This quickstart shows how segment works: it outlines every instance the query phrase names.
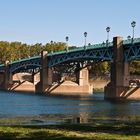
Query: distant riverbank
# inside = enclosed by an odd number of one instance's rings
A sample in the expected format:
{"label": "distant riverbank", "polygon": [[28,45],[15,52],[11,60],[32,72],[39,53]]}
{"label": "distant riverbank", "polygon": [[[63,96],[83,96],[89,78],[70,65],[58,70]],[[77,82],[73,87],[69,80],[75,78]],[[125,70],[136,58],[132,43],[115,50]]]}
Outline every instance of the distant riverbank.
{"label": "distant riverbank", "polygon": [[109,80],[104,80],[106,79],[97,78],[99,79],[90,79],[89,81],[93,88],[93,92],[97,92],[95,93],[100,92],[104,92],[104,88],[109,82]]}

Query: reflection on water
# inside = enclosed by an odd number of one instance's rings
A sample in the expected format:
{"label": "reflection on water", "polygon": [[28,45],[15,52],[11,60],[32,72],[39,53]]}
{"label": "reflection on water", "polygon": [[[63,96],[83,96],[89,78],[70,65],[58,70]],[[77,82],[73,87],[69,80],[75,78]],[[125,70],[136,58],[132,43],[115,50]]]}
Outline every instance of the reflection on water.
{"label": "reflection on water", "polygon": [[[0,91],[0,117],[1,119],[6,118],[18,118],[23,119],[25,123],[29,121],[33,124],[40,124],[45,123],[50,124],[54,124],[62,122],[79,123],[90,122],[93,118],[104,117],[109,117],[113,118],[118,117],[125,117],[132,116],[132,117],[136,116],[140,117],[140,102],[138,101],[118,101],[112,102],[105,100],[104,101],[103,93],[90,95],[85,97],[75,97],[53,96],[46,96],[31,94],[21,94],[15,93],[9,92],[11,93]],[[26,120],[28,117],[28,121]]]}

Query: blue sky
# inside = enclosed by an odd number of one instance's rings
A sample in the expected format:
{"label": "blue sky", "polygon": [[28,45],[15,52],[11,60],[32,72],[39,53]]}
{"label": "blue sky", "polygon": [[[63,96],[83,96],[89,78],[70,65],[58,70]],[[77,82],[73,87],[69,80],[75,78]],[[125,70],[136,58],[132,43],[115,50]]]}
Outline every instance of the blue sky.
{"label": "blue sky", "polygon": [[136,37],[140,37],[140,9],[139,11],[140,4],[140,0],[0,0],[0,40],[11,41],[18,41],[30,44],[34,44],[38,42],[43,44],[52,41],[50,40],[64,42],[66,36],[69,36],[69,45],[73,45],[82,46],[84,45],[84,37],[83,33],[86,31],[88,33],[87,38],[87,42],[92,44],[96,43],[100,43],[106,40],[106,32],[105,28],[109,26],[111,27],[110,36],[110,40],[112,40],[113,36],[121,36],[125,38],[132,33],[131,21],[136,21],[135,34]]}

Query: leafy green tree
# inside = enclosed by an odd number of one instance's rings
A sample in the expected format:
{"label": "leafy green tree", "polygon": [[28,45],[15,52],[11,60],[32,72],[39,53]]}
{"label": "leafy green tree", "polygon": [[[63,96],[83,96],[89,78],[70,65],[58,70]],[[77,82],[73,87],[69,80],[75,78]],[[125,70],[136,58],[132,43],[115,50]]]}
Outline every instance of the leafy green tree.
{"label": "leafy green tree", "polygon": [[93,63],[93,64],[90,68],[90,73],[91,73],[97,76],[101,76],[105,74],[105,73],[109,73],[110,69],[110,65],[109,62],[105,61],[103,62],[97,62]]}
{"label": "leafy green tree", "polygon": [[25,42],[24,44],[20,42],[16,42],[16,41],[14,42],[0,41],[0,64],[3,63],[5,63],[6,60],[10,61],[14,61],[16,60],[25,58],[35,56],[40,55],[40,52],[43,50],[49,51],[47,52],[49,53],[53,51],[54,52],[65,50],[66,46],[66,44],[61,42],[54,42],[48,43],[44,45],[40,44],[42,43],[37,43],[33,45],[27,45]]}
{"label": "leafy green tree", "polygon": [[135,61],[137,60],[130,62],[130,67],[129,70],[130,68],[130,73],[133,74],[140,74],[140,61]]}

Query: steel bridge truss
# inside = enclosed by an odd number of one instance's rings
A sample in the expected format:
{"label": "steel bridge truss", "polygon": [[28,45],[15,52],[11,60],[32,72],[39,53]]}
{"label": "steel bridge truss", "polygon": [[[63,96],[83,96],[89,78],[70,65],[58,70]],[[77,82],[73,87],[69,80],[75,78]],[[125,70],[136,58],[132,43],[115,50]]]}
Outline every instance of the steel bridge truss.
{"label": "steel bridge truss", "polygon": [[125,47],[124,51],[125,53],[124,52],[124,57],[125,61],[131,61],[136,60],[140,60],[140,44],[133,44],[129,46],[127,46]]}
{"label": "steel bridge truss", "polygon": [[92,49],[89,48],[85,50],[84,49],[76,51],[64,53],[65,54],[55,55],[50,56],[49,61],[49,62],[48,66],[51,67],[61,64],[66,63],[73,62],[77,62],[90,61],[92,60],[96,62],[97,61],[112,61],[113,56],[112,49],[113,48],[109,47],[108,48]]}
{"label": "steel bridge truss", "polygon": [[34,58],[30,58],[22,60],[17,61],[19,62],[14,62],[9,65],[9,72],[14,74],[15,73],[22,72],[26,72],[31,73],[32,71],[37,72],[40,70],[41,66],[41,57],[38,57]]}
{"label": "steel bridge truss", "polygon": [[[81,47],[71,50],[70,50],[67,52],[65,51],[48,54],[48,64],[45,64],[49,67],[59,67],[62,65],[63,65],[65,70],[63,71],[74,71],[79,64],[81,65],[80,68],[82,68],[87,65],[91,64],[92,62],[107,61],[113,61],[113,45],[111,42],[109,45],[103,44],[97,44],[86,47]],[[29,72],[33,70],[39,71],[41,67],[41,56],[35,56],[37,57],[33,57],[25,59],[20,60],[13,62],[9,65],[9,69],[10,73],[27,72]],[[123,41],[124,53],[124,61],[127,61],[140,60],[140,38],[138,38],[133,40],[125,40]],[[0,72],[3,72],[4,70],[4,65],[0,65]]]}

